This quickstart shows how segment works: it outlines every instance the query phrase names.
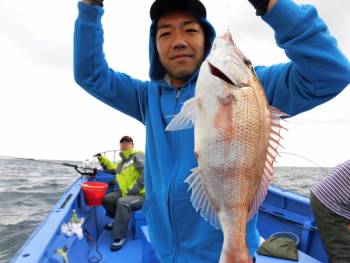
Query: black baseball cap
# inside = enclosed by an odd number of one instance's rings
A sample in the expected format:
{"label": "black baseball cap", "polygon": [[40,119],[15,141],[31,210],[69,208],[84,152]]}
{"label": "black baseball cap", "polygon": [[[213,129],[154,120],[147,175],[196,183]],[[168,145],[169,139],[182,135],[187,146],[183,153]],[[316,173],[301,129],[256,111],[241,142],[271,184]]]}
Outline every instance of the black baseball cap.
{"label": "black baseball cap", "polygon": [[152,20],[152,21],[157,19],[161,16],[169,12],[177,10],[184,10],[188,11],[197,16],[200,17],[206,18],[206,9],[204,5],[198,0],[155,0],[150,9],[150,16]]}
{"label": "black baseball cap", "polygon": [[124,136],[120,139],[120,143],[128,142],[129,143],[133,143],[133,139],[129,136]]}

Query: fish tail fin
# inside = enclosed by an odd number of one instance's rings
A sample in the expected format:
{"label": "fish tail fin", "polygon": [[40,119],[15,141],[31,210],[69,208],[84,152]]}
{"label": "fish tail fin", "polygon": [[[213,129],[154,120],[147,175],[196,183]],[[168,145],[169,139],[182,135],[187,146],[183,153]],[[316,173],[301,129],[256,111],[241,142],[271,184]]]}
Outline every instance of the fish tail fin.
{"label": "fish tail fin", "polygon": [[246,251],[238,251],[234,252],[227,250],[222,250],[219,263],[253,263],[252,257],[249,255],[248,250]]}

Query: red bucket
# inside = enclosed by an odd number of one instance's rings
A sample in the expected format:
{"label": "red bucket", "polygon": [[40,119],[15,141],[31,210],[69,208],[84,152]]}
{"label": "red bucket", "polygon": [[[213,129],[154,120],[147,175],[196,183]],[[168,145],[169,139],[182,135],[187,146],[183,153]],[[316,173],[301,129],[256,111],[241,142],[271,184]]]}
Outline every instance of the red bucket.
{"label": "red bucket", "polygon": [[85,182],[82,184],[82,188],[86,205],[94,207],[98,206],[102,204],[102,200],[108,187],[108,184],[101,182]]}

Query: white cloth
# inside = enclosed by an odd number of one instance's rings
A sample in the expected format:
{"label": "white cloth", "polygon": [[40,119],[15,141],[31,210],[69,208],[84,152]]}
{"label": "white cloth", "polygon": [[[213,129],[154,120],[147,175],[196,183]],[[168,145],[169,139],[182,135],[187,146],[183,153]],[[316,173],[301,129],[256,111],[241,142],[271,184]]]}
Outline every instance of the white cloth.
{"label": "white cloth", "polygon": [[67,223],[63,223],[61,227],[61,232],[67,236],[72,236],[75,234],[77,235],[79,239],[82,239],[83,237],[82,225],[84,222],[84,218],[80,218],[79,221],[79,223],[74,223],[70,222],[66,224]]}

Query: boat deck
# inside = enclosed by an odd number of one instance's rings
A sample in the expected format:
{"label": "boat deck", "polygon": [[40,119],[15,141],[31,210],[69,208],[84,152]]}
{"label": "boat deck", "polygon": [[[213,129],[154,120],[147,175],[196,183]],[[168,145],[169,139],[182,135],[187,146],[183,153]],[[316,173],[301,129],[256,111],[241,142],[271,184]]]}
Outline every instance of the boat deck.
{"label": "boat deck", "polygon": [[[138,211],[134,213],[131,219],[130,226],[128,233],[127,242],[121,250],[113,252],[109,249],[112,242],[111,232],[104,229],[104,225],[112,221],[105,216],[105,210],[100,206],[92,208],[85,205],[84,198],[81,192],[81,184],[85,181],[79,178],[61,198],[57,203],[54,208],[17,253],[10,263],[35,263],[39,262],[58,263],[63,263],[63,256],[57,254],[57,249],[64,249],[70,262],[92,262],[96,263],[109,262],[142,263],[159,263],[155,255],[155,252],[149,240],[147,223],[142,212]],[[299,250],[299,262],[304,263],[311,263],[328,262],[317,255],[323,250],[322,246],[318,246],[320,240],[311,238],[317,236],[317,234],[311,223],[305,224],[299,223],[311,218],[306,214],[301,217],[300,211],[305,211],[296,205],[301,202],[294,202],[291,197],[287,198],[284,192],[279,199],[275,197],[272,201],[271,195],[279,195],[270,190],[270,197],[267,199],[268,203],[261,212],[260,219],[264,224],[260,224],[259,228],[261,235],[267,237],[276,232],[285,231],[297,233],[301,239],[300,248],[313,253],[314,257],[319,258],[320,261]],[[79,218],[84,218],[83,231],[84,235],[82,239],[78,239],[76,235],[68,237],[61,233],[61,225],[70,221],[73,208],[77,211]],[[256,263],[292,263],[297,261],[285,260],[266,256],[256,255]],[[299,217],[292,215],[293,210],[299,212]],[[296,227],[301,226],[301,230],[292,228],[291,226]],[[289,213],[287,217],[284,214],[286,209]],[[270,210],[268,205],[274,205]]]}
{"label": "boat deck", "polygon": [[[111,237],[110,232],[104,230],[101,236],[99,243],[103,244],[100,249],[105,258],[111,259],[115,262],[131,262],[136,263],[141,262],[156,263],[160,262],[156,258],[155,254],[154,249],[151,244],[148,234],[148,228],[145,221],[142,212],[137,211],[134,215],[132,219],[132,228],[136,238],[129,237],[129,238],[122,250],[113,253],[110,249],[110,245],[112,241]],[[260,255],[256,254],[256,263],[290,263],[294,262],[309,263],[317,263],[321,262],[305,253],[299,250],[298,252],[299,260],[297,261],[287,260],[265,256]],[[265,241],[261,236],[261,242]]]}
{"label": "boat deck", "polygon": [[[283,259],[264,256],[256,254],[256,263],[289,263],[293,262],[308,263],[319,263],[322,261],[319,261],[309,256],[301,251],[298,251],[299,260],[297,261],[287,260]],[[145,238],[147,242],[149,242],[148,231],[147,226],[142,226],[141,228]],[[261,242],[265,241],[263,240],[265,239],[261,239]]]}
{"label": "boat deck", "polygon": [[[120,250],[113,253],[110,249],[110,244],[112,243],[112,239],[109,231],[104,230],[100,235],[97,247],[98,251],[102,256],[102,259],[96,251],[96,247],[91,247],[88,257],[93,263],[95,258],[100,259],[99,263],[106,262],[122,262],[143,263],[143,257],[145,257],[142,252],[145,247],[144,241],[148,243],[148,231],[147,226],[142,226],[141,229],[144,236],[143,240],[139,239],[133,240],[129,238],[124,247]],[[284,259],[269,257],[256,254],[256,263],[290,263],[294,262],[307,263],[321,263],[317,260],[298,250],[299,257],[299,261],[284,260]],[[154,258],[149,260],[149,262],[155,263],[159,262]]]}
{"label": "boat deck", "polygon": [[[110,245],[112,242],[110,231],[104,230],[101,235],[97,246],[98,250],[102,254],[102,258],[100,262],[124,262],[143,263],[143,256],[142,254],[143,248],[142,239],[132,240],[128,239],[124,246],[121,250],[114,252],[110,251]],[[91,253],[89,254],[89,258],[98,257],[99,255],[97,254],[95,249],[91,249]]]}

